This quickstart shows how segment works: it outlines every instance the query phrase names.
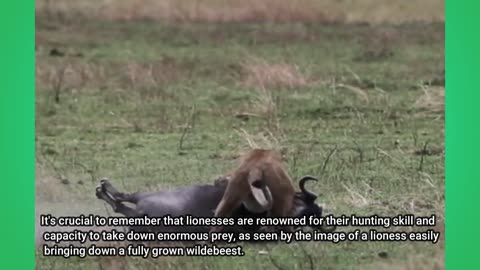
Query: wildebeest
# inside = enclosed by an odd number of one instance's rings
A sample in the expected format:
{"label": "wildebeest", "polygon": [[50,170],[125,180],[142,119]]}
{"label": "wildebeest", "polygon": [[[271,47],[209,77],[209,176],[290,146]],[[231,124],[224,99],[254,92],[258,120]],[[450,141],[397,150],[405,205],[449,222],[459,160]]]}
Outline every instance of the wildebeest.
{"label": "wildebeest", "polygon": [[[114,212],[119,213],[127,217],[161,217],[168,215],[173,217],[190,215],[194,217],[202,217],[213,218],[215,210],[222,198],[227,185],[222,181],[217,181],[216,184],[199,184],[182,187],[168,191],[146,192],[124,193],[119,191],[106,179],[102,179],[99,186],[96,189],[96,197],[105,201],[113,208]],[[319,181],[311,176],[306,176],[299,180],[299,186],[301,191],[296,193],[293,204],[294,206],[293,217],[313,216],[318,217],[322,216],[322,207],[314,203],[318,196],[305,189],[305,183],[308,181]],[[153,228],[144,228],[150,230],[166,232],[209,232],[209,227],[205,226],[156,226]],[[244,203],[235,211],[232,217],[236,218],[241,217],[266,217],[268,210],[259,213],[257,209],[249,210],[251,203]],[[335,227],[325,228],[321,226],[312,227],[325,232],[335,230]],[[253,226],[248,228],[242,227],[241,229],[256,230],[259,228]],[[135,207],[128,206],[126,203],[133,203]],[[144,230],[136,227],[135,230]],[[232,230],[229,226],[227,230]]]}

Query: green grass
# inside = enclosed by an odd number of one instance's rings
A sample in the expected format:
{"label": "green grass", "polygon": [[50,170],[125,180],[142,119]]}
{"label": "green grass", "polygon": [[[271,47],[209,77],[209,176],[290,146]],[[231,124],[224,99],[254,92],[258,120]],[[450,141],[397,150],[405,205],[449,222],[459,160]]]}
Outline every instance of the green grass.
{"label": "green grass", "polygon": [[[208,183],[234,166],[234,156],[247,143],[237,130],[244,128],[259,145],[273,145],[283,150],[290,173],[296,179],[306,174],[316,175],[321,181],[312,187],[333,214],[390,215],[409,212],[418,215],[436,214],[439,218],[438,230],[443,232],[444,212],[444,114],[417,102],[425,94],[421,85],[442,76],[444,68],[443,23],[414,23],[397,25],[307,24],[258,25],[254,24],[185,24],[177,25],[134,21],[119,23],[91,20],[86,21],[37,16],[36,75],[36,161],[37,213],[68,214],[93,213],[108,214],[103,203],[95,197],[95,188],[100,177],[108,177],[124,191],[165,189],[197,183]],[[375,242],[365,243],[312,243],[259,246],[246,245],[247,256],[240,258],[200,258],[122,259],[122,265],[128,269],[244,269],[248,268],[271,269],[310,269],[310,258],[315,269],[380,269],[388,266],[403,269],[443,269],[441,261],[443,250],[443,241],[437,245],[410,242],[398,243]],[[297,77],[302,77],[306,83],[290,86],[249,80],[248,66],[262,59],[274,70],[276,62],[298,68]],[[38,248],[37,269],[121,269],[112,266],[108,268],[108,258],[66,259],[43,257]],[[258,114],[245,121],[234,116],[245,112]],[[48,55],[54,47],[67,55],[61,57]],[[257,253],[269,248],[271,257]],[[442,86],[431,89],[436,94],[443,90]],[[380,252],[387,252],[389,258],[380,258]],[[327,155],[336,147],[335,151],[326,163]],[[59,103],[54,100],[56,90],[59,94]],[[185,131],[182,147],[179,141]],[[420,154],[426,143],[426,154]],[[64,76],[58,75],[65,66]]]}

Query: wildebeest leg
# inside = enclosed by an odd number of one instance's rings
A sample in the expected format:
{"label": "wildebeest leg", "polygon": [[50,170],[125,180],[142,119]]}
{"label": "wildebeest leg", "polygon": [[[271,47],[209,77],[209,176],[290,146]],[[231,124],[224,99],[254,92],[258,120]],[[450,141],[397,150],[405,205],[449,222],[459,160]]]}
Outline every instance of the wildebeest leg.
{"label": "wildebeest leg", "polygon": [[104,192],[104,191],[101,186],[97,186],[96,190],[96,194],[97,198],[103,200],[111,206],[114,212],[122,214],[128,217],[133,217],[138,215],[138,212],[134,209],[125,205],[122,203],[113,199],[111,196]]}
{"label": "wildebeest leg", "polygon": [[123,202],[127,202],[136,203],[135,197],[131,194],[121,192],[116,189],[108,180],[104,178],[100,181],[100,185],[102,189],[102,191],[112,198],[116,201]]}

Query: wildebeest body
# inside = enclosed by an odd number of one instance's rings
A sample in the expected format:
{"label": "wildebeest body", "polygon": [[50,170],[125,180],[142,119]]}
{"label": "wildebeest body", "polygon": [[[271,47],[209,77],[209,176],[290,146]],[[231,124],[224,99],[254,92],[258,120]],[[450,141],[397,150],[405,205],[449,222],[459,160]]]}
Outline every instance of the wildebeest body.
{"label": "wildebeest body", "polygon": [[[154,217],[162,217],[168,215],[175,217],[190,215],[194,217],[202,217],[213,218],[216,208],[222,199],[227,185],[223,184],[218,184],[212,185],[208,184],[187,186],[168,191],[146,192],[124,193],[117,190],[108,180],[104,179],[96,190],[97,197],[105,201],[112,207],[114,211],[128,217],[141,217],[145,216]],[[291,217],[315,216],[318,217],[322,216],[323,209],[315,203],[317,196],[305,189],[304,184],[309,180],[316,180],[314,177],[306,176],[299,181],[301,192],[297,192],[293,200],[294,208]],[[209,232],[210,228],[207,226],[152,226],[145,228],[135,227],[135,230],[161,231],[168,232]],[[268,216],[268,212],[256,213],[248,210],[246,206],[242,204],[231,215],[232,218],[249,217],[255,218]],[[241,231],[245,230],[252,231],[259,230],[258,226],[224,227],[223,231]],[[336,228],[326,229],[320,226],[315,228],[324,231],[332,231]],[[131,203],[135,205],[133,208],[126,203]]]}
{"label": "wildebeest body", "polygon": [[[124,193],[118,191],[106,180],[102,180],[100,185],[97,189],[97,197],[105,201],[111,205],[115,212],[122,214],[128,217],[139,217],[143,216],[156,217],[162,217],[168,215],[175,217],[190,215],[194,217],[202,217],[211,218],[214,216],[214,212],[224,193],[225,185],[195,185],[183,187],[168,191],[148,192]],[[157,226],[147,228],[137,227],[133,228],[136,230],[188,232],[209,232],[208,226]],[[235,211],[234,217],[259,217],[266,216],[266,213],[250,213],[243,205]],[[227,227],[225,231],[237,231],[241,228],[235,227]],[[258,227],[253,226],[249,226],[242,229],[253,230]],[[129,206],[125,203],[131,203],[135,205],[134,207]]]}

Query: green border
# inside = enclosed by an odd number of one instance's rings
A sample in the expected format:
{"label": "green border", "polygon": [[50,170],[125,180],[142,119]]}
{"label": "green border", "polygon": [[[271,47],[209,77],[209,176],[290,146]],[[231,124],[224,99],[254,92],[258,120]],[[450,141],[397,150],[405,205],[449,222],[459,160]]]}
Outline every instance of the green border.
{"label": "green border", "polygon": [[461,1],[447,0],[446,5],[446,157],[446,241],[446,263],[447,269],[480,269],[480,258],[478,258],[478,245],[480,238],[477,230],[480,223],[478,207],[479,187],[478,180],[480,180],[479,159],[480,149],[479,145],[480,133],[478,114],[480,96],[478,79],[480,75],[480,53],[479,18],[480,2],[476,0]]}
{"label": "green border", "polygon": [[[1,199],[3,214],[0,223],[2,227],[2,242],[0,254],[0,269],[11,269],[5,267],[13,267],[17,269],[34,269],[34,90],[34,1],[2,1],[0,5],[0,21],[2,37],[0,53],[0,116],[2,129],[0,135],[0,178],[3,182]],[[480,99],[478,85],[475,80],[480,74],[480,55],[477,51],[480,47],[480,38],[478,34],[480,2],[474,0],[462,1],[446,0],[446,161],[446,213],[447,269],[480,269],[480,260],[476,258],[480,237],[475,230],[480,223],[475,199],[479,188],[477,182],[480,178],[480,171],[474,166],[479,166],[478,162],[480,131],[476,110],[480,106],[476,104]]]}
{"label": "green border", "polygon": [[34,6],[34,1],[28,0],[20,1],[1,1],[0,8],[0,102],[0,156],[1,202],[2,216],[0,220],[1,232],[0,269],[34,269],[34,263],[34,156],[34,39],[35,35]]}

